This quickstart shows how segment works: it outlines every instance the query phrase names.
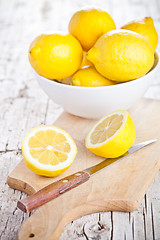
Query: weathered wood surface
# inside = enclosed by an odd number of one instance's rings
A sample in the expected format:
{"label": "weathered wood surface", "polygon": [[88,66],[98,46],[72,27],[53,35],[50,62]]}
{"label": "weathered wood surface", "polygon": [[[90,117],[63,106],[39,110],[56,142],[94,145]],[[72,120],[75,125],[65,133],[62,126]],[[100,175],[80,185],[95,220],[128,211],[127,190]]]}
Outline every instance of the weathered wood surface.
{"label": "weathered wood surface", "polygon": [[[29,44],[35,36],[47,30],[55,29],[62,30],[67,29],[67,25],[71,15],[79,8],[91,5],[97,6],[106,10],[112,15],[118,27],[130,20],[147,16],[152,16],[158,31],[160,33],[160,0],[121,0],[123,1],[115,0],[87,0],[64,0],[34,0],[0,0],[0,47],[1,51],[0,62],[0,117],[1,121],[0,128],[0,172],[1,176],[0,187],[0,239],[5,240],[12,240],[16,239],[17,231],[28,216],[19,211],[16,207],[17,199],[21,199],[24,193],[10,189],[6,183],[6,178],[9,173],[17,164],[21,159],[21,141],[26,132],[30,129],[40,124],[52,124],[62,111],[61,108],[47,98],[38,85],[33,76],[27,58],[27,52]],[[149,240],[160,239],[160,173],[159,173],[144,198],[140,206],[135,212],[129,213],[110,212],[88,215],[76,220],[68,225],[61,236],[60,240],[75,239],[82,240],[105,239],[119,240],[123,239],[132,240],[147,239]],[[147,97],[160,99],[160,79],[158,75],[153,84],[153,85],[146,94]]]}

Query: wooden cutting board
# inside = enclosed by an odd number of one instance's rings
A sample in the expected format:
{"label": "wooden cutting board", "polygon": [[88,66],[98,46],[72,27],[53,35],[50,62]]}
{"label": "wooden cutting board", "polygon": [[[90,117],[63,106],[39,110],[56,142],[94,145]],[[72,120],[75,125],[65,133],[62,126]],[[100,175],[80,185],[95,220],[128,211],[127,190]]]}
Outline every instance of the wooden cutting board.
{"label": "wooden cutting board", "polygon": [[[18,233],[18,240],[27,240],[31,239],[38,240],[54,240],[58,239],[65,226],[73,220],[83,215],[95,212],[106,211],[132,211],[136,209],[151,183],[160,167],[160,101],[146,100],[141,100],[134,108],[129,111],[135,123],[137,132],[136,143],[151,139],[157,139],[157,142],[135,153],[105,169],[99,173],[91,177],[89,181],[51,201],[38,209],[22,226]],[[54,124],[64,129],[71,134],[77,145],[78,149],[78,154],[72,166],[63,174],[58,177],[52,178],[46,178],[35,174],[28,169],[21,160],[18,166],[9,174],[7,182],[10,187],[26,192],[28,194],[32,194],[45,186],[57,180],[77,171],[81,170],[98,163],[104,159],[97,157],[84,147],[84,138],[95,121],[85,119],[68,114],[64,112]]]}

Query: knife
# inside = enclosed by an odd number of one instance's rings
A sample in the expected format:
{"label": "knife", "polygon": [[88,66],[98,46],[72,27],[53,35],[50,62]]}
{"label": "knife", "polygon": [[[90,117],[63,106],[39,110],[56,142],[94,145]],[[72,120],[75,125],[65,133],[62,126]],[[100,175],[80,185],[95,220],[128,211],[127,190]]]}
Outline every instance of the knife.
{"label": "knife", "polygon": [[24,212],[29,212],[52,200],[56,198],[66,192],[89,180],[90,176],[91,176],[99,172],[103,169],[116,162],[118,162],[122,159],[133,153],[150,144],[156,141],[157,140],[150,140],[135,145],[131,147],[130,148],[125,154],[117,158],[106,159],[98,164],[94,166],[88,168],[82,171],[77,172],[64,178],[57,181],[47,186],[35,193],[22,200],[18,201],[17,206],[18,208]]}

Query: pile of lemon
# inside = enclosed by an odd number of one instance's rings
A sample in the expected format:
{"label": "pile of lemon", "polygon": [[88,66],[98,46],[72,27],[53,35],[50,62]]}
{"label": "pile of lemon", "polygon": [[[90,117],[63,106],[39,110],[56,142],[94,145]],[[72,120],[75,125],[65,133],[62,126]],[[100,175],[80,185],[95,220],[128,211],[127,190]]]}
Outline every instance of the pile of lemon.
{"label": "pile of lemon", "polygon": [[[37,37],[31,44],[29,51],[29,60],[32,66],[38,74],[49,79],[71,84],[75,86],[92,87],[106,86],[136,79],[146,74],[152,68],[154,61],[154,54],[158,41],[158,37],[151,17],[147,17],[140,21],[135,21],[128,24],[117,30],[114,21],[108,13],[97,9],[82,10],[74,14],[69,23],[69,34],[65,35],[57,34],[43,34]],[[77,153],[77,148],[75,143],[71,136],[63,130],[55,126],[50,126],[44,125],[32,129],[24,138],[22,144],[22,152],[25,162],[29,169],[40,175],[51,177],[56,176],[64,172],[73,162]],[[132,145],[136,136],[136,132],[134,123],[127,111],[122,111],[113,112],[99,120],[92,128],[86,137],[85,142],[85,146],[96,155],[107,158],[114,158],[123,155]]]}
{"label": "pile of lemon", "polygon": [[[95,9],[77,11],[72,17],[68,25],[69,34],[64,35],[55,33],[47,35],[48,34],[43,34],[37,37],[31,44],[29,50],[29,60],[32,66],[38,74],[49,79],[58,81],[64,83],[68,83],[77,86],[91,87],[102,86],[106,86],[122,82],[133,80],[143,76],[152,68],[154,61],[154,53],[157,46],[158,36],[151,17],[147,17],[141,20],[131,22],[125,25],[120,29],[116,29],[114,21],[108,13],[104,11]],[[69,77],[69,81],[65,81],[63,80]]]}

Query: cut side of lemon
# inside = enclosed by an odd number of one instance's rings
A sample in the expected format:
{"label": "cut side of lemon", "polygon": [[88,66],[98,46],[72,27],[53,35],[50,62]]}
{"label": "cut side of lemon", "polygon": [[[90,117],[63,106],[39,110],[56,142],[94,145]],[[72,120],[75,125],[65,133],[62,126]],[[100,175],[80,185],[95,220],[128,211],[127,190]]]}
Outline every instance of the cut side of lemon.
{"label": "cut side of lemon", "polygon": [[22,142],[22,153],[25,163],[29,169],[36,173],[36,174],[45,176],[52,177],[59,175],[69,168],[75,158],[77,152],[77,148],[75,143],[69,134],[63,130],[55,126],[49,125],[43,125],[32,129],[32,130],[27,133]]}
{"label": "cut side of lemon", "polygon": [[113,158],[118,157],[124,154],[132,146],[136,136],[136,132],[134,123],[129,114],[127,111],[119,110],[107,115],[98,121],[93,127],[88,134],[86,138],[86,147],[91,151],[97,155],[100,156],[107,158]]}

